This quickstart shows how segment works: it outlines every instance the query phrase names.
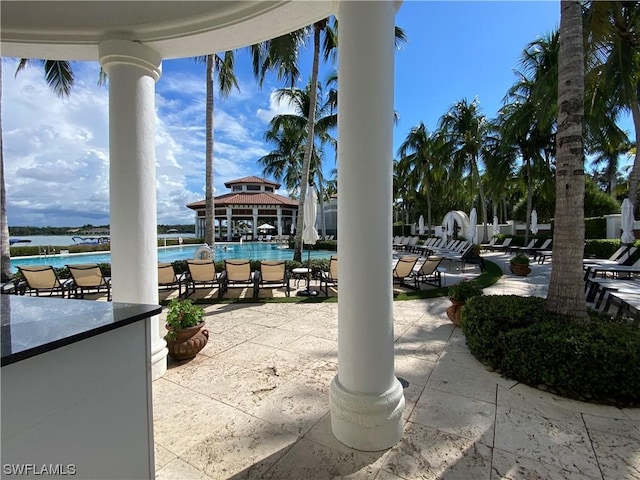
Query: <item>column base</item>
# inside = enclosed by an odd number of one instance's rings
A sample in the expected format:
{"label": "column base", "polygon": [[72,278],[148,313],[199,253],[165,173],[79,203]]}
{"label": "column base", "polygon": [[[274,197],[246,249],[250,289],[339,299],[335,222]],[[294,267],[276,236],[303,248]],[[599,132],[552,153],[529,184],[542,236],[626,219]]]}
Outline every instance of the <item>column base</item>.
{"label": "column base", "polygon": [[158,341],[153,343],[151,347],[151,366],[152,382],[162,377],[167,372],[167,360],[168,350],[166,347],[166,343],[164,339],[158,339]]}
{"label": "column base", "polygon": [[330,388],[331,429],[336,439],[350,448],[366,451],[378,451],[388,449],[394,445],[401,439],[403,427],[403,420],[402,416],[405,406],[405,402],[402,386],[396,378],[394,384],[387,392],[377,395],[348,392],[340,383],[337,375],[332,382]]}

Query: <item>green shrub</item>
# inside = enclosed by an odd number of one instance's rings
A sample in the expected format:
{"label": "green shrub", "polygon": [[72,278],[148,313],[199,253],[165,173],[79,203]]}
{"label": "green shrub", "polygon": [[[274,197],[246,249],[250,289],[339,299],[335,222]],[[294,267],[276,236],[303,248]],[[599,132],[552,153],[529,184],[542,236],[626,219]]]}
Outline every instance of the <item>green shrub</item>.
{"label": "green shrub", "polygon": [[620,246],[620,239],[597,239],[595,240],[590,240],[586,241],[584,251],[585,257],[603,258],[607,258],[611,256]]}
{"label": "green shrub", "polygon": [[467,344],[472,354],[481,361],[496,368],[503,355],[503,342],[502,337],[505,332],[515,328],[520,328],[540,320],[544,314],[544,299],[533,297],[521,297],[514,295],[500,295],[496,296],[488,296],[474,297],[466,303],[462,313],[462,330],[466,337]]}
{"label": "green shrub", "polygon": [[640,333],[637,327],[623,321],[592,314],[591,321],[585,324],[544,311],[544,299],[536,297],[521,297],[512,295],[476,297],[467,302],[462,314],[462,328],[471,353],[479,360],[501,371],[505,376],[535,387],[545,385],[549,390],[568,397],[623,406],[640,406]]}
{"label": "green shrub", "polygon": [[606,229],[607,225],[606,218],[602,217],[596,217],[592,218],[585,218],[585,239],[601,239],[606,238]]}
{"label": "green shrub", "polygon": [[518,254],[510,259],[510,263],[516,265],[529,265],[530,261],[530,258],[526,255],[522,254]]}
{"label": "green shrub", "polygon": [[466,280],[462,280],[456,284],[452,285],[448,289],[448,295],[450,299],[465,302],[472,297],[479,296],[483,294],[482,289],[473,281]]}

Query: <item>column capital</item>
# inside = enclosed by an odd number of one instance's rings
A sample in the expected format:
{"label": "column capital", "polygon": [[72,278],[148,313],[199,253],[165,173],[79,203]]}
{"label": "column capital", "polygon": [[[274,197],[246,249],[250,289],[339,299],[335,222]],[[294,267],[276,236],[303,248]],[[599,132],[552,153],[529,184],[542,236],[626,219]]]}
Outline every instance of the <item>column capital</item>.
{"label": "column capital", "polygon": [[156,81],[160,78],[162,58],[158,53],[149,47],[140,43],[124,40],[107,40],[99,43],[99,62],[108,74],[111,66],[124,64],[137,67],[145,71]]}

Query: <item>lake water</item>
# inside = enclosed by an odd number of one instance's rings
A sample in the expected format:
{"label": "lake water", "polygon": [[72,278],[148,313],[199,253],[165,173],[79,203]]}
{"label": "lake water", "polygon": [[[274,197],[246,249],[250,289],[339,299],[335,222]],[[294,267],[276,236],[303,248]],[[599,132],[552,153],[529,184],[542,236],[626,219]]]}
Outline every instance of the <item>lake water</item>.
{"label": "lake water", "polygon": [[[231,243],[227,244],[216,244],[215,255],[215,260],[236,259],[269,260],[291,260],[293,256],[293,249],[283,248],[282,244],[258,243]],[[75,254],[65,255],[42,255],[30,257],[17,257],[11,259],[11,267],[13,272],[17,271],[17,266],[28,265],[51,265],[55,267],[63,267],[69,264],[94,263],[110,263],[111,259],[109,252]],[[190,245],[186,246],[159,247],[158,252],[158,262],[172,262],[178,260],[184,260],[193,258],[196,250],[203,245]],[[323,250],[313,250],[310,258],[328,258],[337,252]],[[305,249],[303,253],[303,259],[307,258],[308,253]]]}
{"label": "lake water", "polygon": [[[31,240],[31,243],[20,243],[15,246],[70,246],[76,244],[73,240],[74,237],[93,237],[89,235],[58,236],[40,236],[36,235],[32,236],[19,236],[11,235],[10,239],[18,239]],[[158,235],[158,240],[167,239],[175,239],[180,237],[185,238],[195,238],[195,234],[182,234],[174,233],[172,234],[166,234]]]}

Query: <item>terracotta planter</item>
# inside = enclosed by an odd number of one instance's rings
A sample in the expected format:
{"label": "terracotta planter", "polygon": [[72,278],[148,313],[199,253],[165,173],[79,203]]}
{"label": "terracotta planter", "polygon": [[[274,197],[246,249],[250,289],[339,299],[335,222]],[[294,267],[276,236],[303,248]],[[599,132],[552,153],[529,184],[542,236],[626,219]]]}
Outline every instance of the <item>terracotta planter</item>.
{"label": "terracotta planter", "polygon": [[528,265],[522,264],[515,264],[511,263],[510,266],[510,270],[514,275],[521,276],[527,276],[531,271],[531,270]]}
{"label": "terracotta planter", "polygon": [[[172,340],[167,340],[167,347],[169,351],[169,355],[176,361],[187,360],[195,357],[198,352],[204,348],[208,341],[209,333],[205,326],[204,320],[197,325],[192,327],[187,327],[180,330],[176,333],[176,338]],[[169,326],[166,330],[172,330]]]}
{"label": "terracotta planter", "polygon": [[447,308],[446,312],[448,317],[456,327],[461,327],[461,314],[462,308],[466,302],[457,300],[450,299],[452,305]]}

